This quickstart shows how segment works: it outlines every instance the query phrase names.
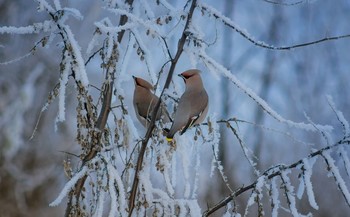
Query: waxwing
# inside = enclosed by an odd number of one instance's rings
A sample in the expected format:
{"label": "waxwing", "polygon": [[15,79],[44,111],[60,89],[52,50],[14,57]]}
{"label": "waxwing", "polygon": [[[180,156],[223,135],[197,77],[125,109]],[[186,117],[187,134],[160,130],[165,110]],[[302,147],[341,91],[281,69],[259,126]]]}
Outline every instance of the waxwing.
{"label": "waxwing", "polygon": [[[148,127],[150,122],[152,118],[151,116],[154,108],[159,98],[154,94],[151,92],[155,90],[154,89],[152,85],[148,82],[145,80],[138,77],[133,76],[133,77],[135,84],[135,88],[134,92],[133,101],[135,112],[138,119],[144,127]],[[161,106],[158,111],[157,115],[156,120],[159,120],[163,115],[163,123],[166,123],[170,122],[170,117],[163,103],[161,103]]]}
{"label": "waxwing", "polygon": [[184,79],[186,88],[185,91],[181,97],[178,104],[173,123],[170,129],[163,129],[166,133],[166,137],[167,141],[172,141],[174,134],[179,131],[181,135],[190,127],[203,121],[208,111],[208,95],[206,91],[203,86],[202,80],[200,74],[200,70],[194,69],[190,69],[178,75]]}

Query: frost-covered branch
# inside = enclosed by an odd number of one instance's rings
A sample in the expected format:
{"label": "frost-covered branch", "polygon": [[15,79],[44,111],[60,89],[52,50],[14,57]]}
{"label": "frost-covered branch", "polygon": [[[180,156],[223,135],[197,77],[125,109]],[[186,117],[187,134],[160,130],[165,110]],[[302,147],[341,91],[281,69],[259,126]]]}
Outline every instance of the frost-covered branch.
{"label": "frost-covered branch", "polygon": [[223,15],[217,10],[209,5],[205,4],[206,3],[202,3],[198,5],[202,10],[202,12],[206,12],[209,15],[211,15],[222,22],[227,26],[231,28],[253,44],[260,47],[273,50],[291,50],[291,49],[303,47],[311,45],[317,44],[328,41],[350,38],[350,34],[341,35],[337,36],[326,37],[313,41],[298,44],[287,46],[276,46],[268,44],[262,41],[257,40],[246,31],[233,22],[230,18],[226,17]]}
{"label": "frost-covered branch", "polygon": [[254,173],[258,176],[259,176],[260,172],[258,171],[256,167],[256,163],[254,162],[253,158],[257,158],[252,153],[252,151],[248,149],[248,148],[244,143],[242,139],[242,138],[237,131],[231,124],[228,120],[226,123],[226,126],[230,129],[237,139],[240,145],[245,157],[248,161],[251,167],[254,169]]}
{"label": "frost-covered branch", "polygon": [[284,123],[289,126],[301,129],[308,131],[317,131],[318,129],[326,132],[330,132],[334,129],[330,126],[315,125],[301,122],[299,123],[286,119],[273,109],[269,105],[265,100],[260,97],[251,89],[244,84],[234,75],[227,69],[224,66],[217,62],[206,53],[205,53],[204,49],[199,49],[198,53],[193,52],[200,57],[207,66],[207,67],[213,71],[221,73],[224,76],[238,88],[241,90],[257,103],[262,109],[272,117],[282,123]]}
{"label": "frost-covered branch", "polygon": [[[290,195],[292,191],[293,192],[288,184],[288,180],[286,178],[286,171],[290,171],[292,169],[296,169],[300,168],[305,165],[305,161],[311,160],[320,156],[322,156],[327,160],[329,168],[339,187],[347,203],[349,202],[350,195],[344,181],[341,177],[337,168],[334,164],[334,160],[329,157],[329,151],[335,151],[342,147],[350,146],[350,140],[340,140],[340,141],[332,145],[323,148],[311,153],[307,157],[289,165],[279,165],[270,168],[264,172],[262,174],[255,182],[247,186],[238,189],[222,200],[204,212],[202,216],[208,216],[212,214],[218,210],[224,207],[233,200],[245,192],[255,188],[261,179],[260,177],[266,177],[267,180],[271,180],[275,182],[275,177],[284,175],[283,177],[286,187],[286,193],[288,196],[289,201],[293,215],[296,215],[297,212],[295,208],[294,210],[295,202],[293,201],[293,197],[295,201],[295,197]],[[276,191],[272,191],[274,196],[273,197],[273,204],[278,204]],[[312,205],[316,207],[312,199],[312,195],[310,194],[311,199],[310,200]],[[274,213],[278,213],[276,209],[274,209]],[[275,187],[271,188],[275,190]],[[271,184],[274,186],[275,184]]]}
{"label": "frost-covered branch", "polygon": [[[92,141],[97,141],[97,144],[91,144],[90,149],[85,156],[82,163],[83,166],[97,155],[97,154],[101,149],[101,135],[104,130],[105,129],[111,108],[111,103],[114,86],[113,82],[115,77],[114,72],[115,74],[115,66],[118,57],[117,53],[118,53],[115,43],[108,45],[113,48],[108,60],[109,61],[106,66],[107,67],[106,80],[104,83],[103,93],[102,94],[103,98],[103,102],[97,120],[96,124],[91,124],[96,127],[96,132],[92,134],[93,136]],[[81,178],[79,180],[75,188],[73,191],[76,196],[76,200],[78,201],[82,190],[84,185],[87,178],[87,174]],[[68,202],[66,210],[66,217],[72,212],[73,206],[71,206],[72,196],[73,198],[73,193],[71,193]],[[120,19],[119,25],[121,26],[126,24],[128,20],[127,16],[122,15]],[[118,34],[117,40],[119,44],[124,36],[125,31],[121,30]],[[132,6],[133,0],[128,0],[127,3]]]}
{"label": "frost-covered branch", "polygon": [[334,179],[338,186],[338,187],[342,194],[345,200],[349,207],[350,207],[350,195],[347,185],[346,187],[346,183],[340,174],[338,167],[335,165],[335,161],[330,155],[330,151],[328,150],[321,153],[321,154],[325,161],[327,165],[327,169],[332,175]]}
{"label": "frost-covered branch", "polygon": [[4,26],[0,27],[0,34],[18,34],[16,35],[23,34],[36,34],[44,32],[51,32],[56,29],[54,28],[52,24],[53,24],[51,20],[49,20],[39,23],[35,23],[35,24],[23,27]]}

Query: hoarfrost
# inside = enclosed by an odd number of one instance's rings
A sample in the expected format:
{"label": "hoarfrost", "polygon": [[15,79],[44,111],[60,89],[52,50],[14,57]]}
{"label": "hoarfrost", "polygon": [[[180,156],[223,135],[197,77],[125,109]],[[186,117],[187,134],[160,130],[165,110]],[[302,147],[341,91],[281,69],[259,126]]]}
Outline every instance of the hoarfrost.
{"label": "hoarfrost", "polygon": [[103,216],[103,212],[104,208],[103,210],[105,199],[105,192],[104,190],[100,190],[99,193],[98,201],[96,210],[94,216],[95,217],[101,217]]}
{"label": "hoarfrost", "polygon": [[72,47],[72,51],[74,55],[75,58],[74,59],[76,62],[76,67],[74,64],[73,67],[75,68],[76,78],[77,80],[81,81],[82,85],[87,88],[89,84],[89,82],[86,71],[85,66],[85,64],[81,54],[81,50],[80,47],[77,42],[74,38],[74,36],[72,32],[68,26],[64,25],[66,27],[64,28],[67,35],[69,41]]}
{"label": "hoarfrost", "polygon": [[285,195],[287,199],[288,204],[292,215],[295,217],[299,217],[300,215],[297,210],[296,205],[296,203],[294,193],[294,188],[291,183],[289,178],[288,175],[291,171],[289,170],[285,170],[281,172],[281,176],[285,190]]}
{"label": "hoarfrost", "polygon": [[87,172],[89,167],[85,166],[81,169],[82,170],[77,173],[66,183],[64,187],[61,191],[57,198],[52,202],[48,205],[51,206],[58,206],[62,201],[64,197],[66,197],[70,190],[74,187],[78,180],[84,176]]}
{"label": "hoarfrost", "polygon": [[65,57],[67,58],[64,64],[64,68],[62,71],[60,81],[59,95],[58,108],[58,114],[56,119],[56,123],[59,122],[63,122],[65,119],[65,99],[66,89],[66,85],[68,82],[68,76],[71,66],[70,61],[71,63],[71,58],[68,56]]}
{"label": "hoarfrost", "polygon": [[322,154],[326,161],[329,167],[329,169],[336,182],[348,205],[350,205],[350,194],[348,189],[343,179],[340,174],[338,167],[335,165],[335,161],[334,160],[330,155],[330,150],[326,150],[328,151],[324,151]]}
{"label": "hoarfrost", "polygon": [[278,210],[280,206],[279,194],[279,190],[278,190],[276,182],[277,177],[273,177],[271,180],[270,190],[271,192],[271,197],[272,211],[271,216],[274,217],[278,217]]}
{"label": "hoarfrost", "polygon": [[[112,209],[119,209],[119,213],[122,217],[127,215],[125,209],[125,207],[127,207],[126,197],[124,185],[118,172],[111,164],[108,164],[107,167],[109,178],[109,187],[111,198],[111,210],[109,214],[109,216],[115,216],[113,215],[117,211]],[[116,197],[117,194],[115,190],[115,184],[116,184],[118,191],[118,199]],[[118,200],[118,204],[117,203]]]}
{"label": "hoarfrost", "polygon": [[[289,125],[289,126],[297,128],[308,131],[316,131],[315,127],[311,124],[307,124],[303,122],[298,123],[284,118],[269,106],[267,102],[261,98],[251,89],[245,86],[240,80],[236,78],[237,77],[228,71],[225,67],[218,63],[212,58],[208,56],[202,49],[199,55],[202,58],[206,65],[210,65],[214,67],[216,72],[217,71],[221,73],[226,77],[240,89],[251,98],[267,113],[280,122]],[[321,125],[315,125],[320,129],[329,132],[333,130],[333,127],[326,125],[325,126]]]}
{"label": "hoarfrost", "polygon": [[303,178],[305,183],[306,191],[307,189],[307,194],[309,201],[310,205],[315,209],[318,210],[319,208],[316,202],[313,190],[313,187],[311,182],[312,168],[317,158],[316,157],[314,158],[308,159],[304,158],[303,160],[304,170]]}
{"label": "hoarfrost", "polygon": [[46,0],[35,0],[39,3],[38,10],[40,12],[46,10],[51,13],[55,13],[55,10],[48,4]]}
{"label": "hoarfrost", "polygon": [[342,159],[344,164],[345,170],[348,176],[350,177],[350,163],[347,153],[344,149],[344,147],[340,147],[338,151],[338,152],[340,155]]}

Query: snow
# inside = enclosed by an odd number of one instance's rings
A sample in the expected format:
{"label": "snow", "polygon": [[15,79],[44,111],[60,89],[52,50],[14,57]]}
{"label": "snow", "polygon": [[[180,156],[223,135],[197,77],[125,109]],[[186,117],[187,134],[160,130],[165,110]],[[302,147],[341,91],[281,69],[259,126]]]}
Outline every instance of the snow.
{"label": "snow", "polygon": [[201,144],[196,143],[195,145],[194,143],[194,154],[195,164],[194,168],[195,174],[193,187],[192,194],[191,198],[193,199],[197,198],[197,192],[199,187],[198,182],[199,184],[200,167],[200,161],[201,163],[200,156],[199,148]]}
{"label": "snow", "polygon": [[[215,72],[218,72],[222,74],[227,78],[241,90],[246,94],[260,106],[264,111],[277,120],[282,123],[284,123],[291,127],[293,127],[307,131],[316,131],[315,127],[311,124],[309,124],[302,122],[297,123],[290,120],[284,118],[278,113],[269,106],[267,102],[258,96],[253,90],[246,86],[233,74],[223,66],[215,61],[214,59],[210,57],[202,50],[201,49],[199,54],[198,54],[202,59],[206,65],[210,65],[216,69]],[[326,125],[325,126],[321,125],[316,125],[318,129],[325,131],[325,132],[329,132],[333,130],[333,127]]]}
{"label": "snow", "polygon": [[70,28],[66,25],[62,25],[67,36],[67,38],[71,46],[73,55],[73,59],[76,63],[73,65],[75,73],[76,79],[81,82],[82,85],[87,88],[89,84],[89,82],[85,67],[85,63],[82,56],[81,51],[81,49],[74,37],[74,36]]}
{"label": "snow", "polygon": [[322,153],[322,154],[326,161],[327,161],[330,171],[332,174],[339,188],[339,189],[343,195],[348,205],[350,204],[350,194],[348,189],[346,185],[344,180],[340,174],[338,167],[335,165],[335,161],[334,160],[330,155],[330,150],[327,150]]}
{"label": "snow", "polygon": [[[262,199],[263,195],[262,193],[263,189],[262,189],[265,184],[266,180],[266,176],[260,176],[257,180],[254,188],[247,202],[246,208],[245,211],[245,217],[248,213],[248,211],[249,207],[250,207],[256,203],[260,203]],[[256,201],[259,200],[259,202]]]}
{"label": "snow", "polygon": [[52,30],[51,28],[53,28],[52,25],[52,21],[48,20],[40,23],[35,23],[32,25],[27,26],[23,27],[5,26],[1,26],[0,29],[0,34],[17,34],[21,35],[26,34],[35,34],[43,32],[48,32]]}
{"label": "snow", "polygon": [[110,11],[118,15],[124,15],[128,16],[129,19],[134,22],[139,24],[144,27],[144,28],[149,30],[151,35],[154,34],[158,34],[161,32],[157,25],[152,21],[146,21],[125,10],[117,8],[113,9],[107,9]]}
{"label": "snow", "polygon": [[298,199],[301,199],[304,193],[305,189],[305,183],[304,179],[305,181],[304,175],[301,175],[299,179],[300,182],[299,185],[298,189],[296,194]]}
{"label": "snow", "polygon": [[312,185],[311,181],[312,169],[313,166],[316,161],[317,158],[315,157],[310,159],[304,158],[303,160],[304,172],[303,177],[305,184],[310,205],[315,209],[318,210],[319,208],[316,202]]}
{"label": "snow", "polygon": [[35,0],[39,3],[38,10],[40,12],[41,12],[45,10],[47,10],[49,12],[54,14],[56,11],[48,4],[46,0]]}
{"label": "snow", "polygon": [[49,206],[54,207],[52,206],[57,206],[62,202],[63,198],[67,196],[70,190],[74,187],[78,180],[84,176],[87,172],[89,167],[85,166],[77,173],[66,183],[64,187],[61,191],[58,196],[54,201],[49,204]]}
{"label": "snow", "polygon": [[137,25],[133,23],[127,23],[121,26],[113,27],[115,26],[107,26],[104,22],[107,20],[105,19],[99,22],[94,22],[95,26],[99,28],[101,32],[106,33],[111,33],[115,34],[120,32],[124,30],[128,30],[135,27]]}
{"label": "snow", "polygon": [[227,177],[224,174],[223,168],[220,161],[219,160],[219,154],[220,134],[220,127],[218,123],[217,122],[217,117],[216,119],[217,114],[214,113],[207,117],[208,127],[207,132],[209,133],[204,133],[204,138],[205,142],[211,145],[213,153],[212,161],[211,166],[210,177],[212,177],[216,168],[218,169],[222,177],[227,181]]}
{"label": "snow", "polygon": [[56,119],[56,123],[65,121],[65,103],[66,85],[67,85],[69,72],[71,68],[71,60],[70,56],[66,55],[66,58],[64,64],[64,68],[61,73],[60,83],[59,92],[58,110],[58,114]]}
{"label": "snow", "polygon": [[189,214],[189,216],[200,216],[202,215],[200,206],[199,205],[197,201],[198,200],[189,200],[187,203],[190,211]]}
{"label": "snow", "polygon": [[225,16],[220,12],[216,9],[209,5],[204,3],[201,3],[197,5],[202,8],[210,14],[215,16],[215,18],[217,18],[221,20],[224,23],[232,28],[238,33],[245,38],[254,44],[265,48],[273,49],[277,49],[278,48],[261,41],[256,40],[253,36],[252,36],[244,29],[240,27],[236,24],[229,18]]}
{"label": "snow", "polygon": [[[153,195],[152,192],[159,192],[160,195],[163,194],[162,191],[159,191],[153,188],[152,184],[150,180],[150,171],[149,164],[145,161],[144,160],[145,164],[143,168],[139,173],[138,178],[139,176],[139,188],[141,192],[141,188],[146,201],[149,203],[151,203],[153,199]],[[166,196],[167,198],[167,196],[164,192],[164,196]]]}
{"label": "snow", "polygon": [[298,212],[296,207],[296,203],[294,195],[294,188],[291,183],[289,178],[288,175],[291,171],[289,170],[285,170],[281,171],[281,176],[285,189],[285,194],[288,200],[289,204],[288,204],[292,215],[295,217],[299,217],[300,216]]}
{"label": "snow", "polygon": [[348,176],[350,177],[350,163],[347,153],[344,149],[344,147],[340,147],[338,150],[338,152],[340,155],[341,159],[342,159],[344,164],[345,170]]}
{"label": "snow", "polygon": [[99,44],[98,38],[100,35],[100,33],[96,32],[95,32],[87,47],[86,52],[87,55],[91,55],[92,54],[92,50]]}
{"label": "snow", "polygon": [[84,18],[80,12],[81,11],[76,10],[78,9],[73,8],[69,8],[65,7],[64,9],[63,7],[64,12],[65,12],[71,15],[75,18],[79,20],[83,20]]}
{"label": "snow", "polygon": [[188,136],[185,134],[181,135],[183,136],[177,136],[178,140],[177,140],[179,144],[177,150],[180,154],[181,152],[182,162],[183,171],[185,188],[184,191],[184,198],[189,198],[190,196],[191,189],[190,180],[190,170],[189,172],[190,164],[190,158],[188,149],[189,147],[188,146],[192,144],[188,142],[192,140],[190,140],[186,138],[184,138]]}
{"label": "snow", "polygon": [[273,207],[272,206],[272,211],[271,216],[274,217],[278,217],[278,210],[280,206],[279,193],[279,191],[276,182],[277,177],[276,176],[271,179],[270,192],[271,190],[271,203]]}
{"label": "snow", "polygon": [[167,159],[167,154],[165,152],[165,148],[160,148],[160,153],[158,155],[160,159],[158,160],[160,161],[159,163],[163,165],[164,169],[163,171],[163,175],[166,187],[168,192],[170,196],[173,196],[175,192],[175,191],[172,185],[169,172],[170,165]]}
{"label": "snow", "polygon": [[252,192],[248,200],[246,208],[245,214],[248,214],[248,208],[254,204],[255,204],[257,199],[260,200],[261,200],[263,196],[262,191],[262,187],[264,186],[266,178],[265,176],[260,176],[257,180],[255,186],[255,187]]}
{"label": "snow", "polygon": [[172,161],[171,164],[172,168],[171,168],[172,170],[171,175],[172,173],[172,177],[171,179],[173,188],[175,188],[177,184],[177,177],[178,173],[177,172],[177,152],[175,152],[172,157]]}
{"label": "snow", "polygon": [[[123,183],[119,174],[117,170],[110,164],[108,164],[107,167],[109,178],[109,190],[111,198],[111,208],[109,213],[109,217],[111,217],[115,216],[115,213],[119,213],[119,215],[123,216],[127,216],[125,208],[127,203],[126,200],[126,196]],[[114,190],[116,189],[115,184],[116,184],[118,191],[118,200],[117,197],[117,192]]]}
{"label": "snow", "polygon": [[96,210],[93,216],[94,217],[101,217],[103,216],[103,212],[104,208],[103,210],[105,199],[105,194],[106,194],[104,190],[102,188],[99,192],[98,202]]}
{"label": "snow", "polygon": [[232,216],[231,213],[232,206],[231,203],[228,203],[226,206],[226,211],[223,215],[222,217],[231,217]]}

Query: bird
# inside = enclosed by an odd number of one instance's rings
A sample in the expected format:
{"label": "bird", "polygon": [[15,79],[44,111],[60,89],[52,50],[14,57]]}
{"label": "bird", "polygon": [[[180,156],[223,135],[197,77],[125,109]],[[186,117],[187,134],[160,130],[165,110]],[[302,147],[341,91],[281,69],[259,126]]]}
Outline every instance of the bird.
{"label": "bird", "polygon": [[201,123],[205,118],[207,114],[208,110],[208,106],[209,100],[208,95],[205,89],[200,75],[201,71],[197,69],[190,69],[178,75],[183,78],[186,87],[184,92],[180,99],[175,113],[174,120],[170,129],[165,128],[163,129],[166,135],[166,140],[171,143],[176,132],[180,131],[180,135],[186,132],[187,129],[193,125]]}
{"label": "bird", "polygon": [[[153,110],[159,98],[159,97],[155,95],[152,91],[154,91],[153,87],[150,83],[143,79],[138,77],[133,76],[135,86],[133,98],[133,102],[134,108],[137,118],[144,127],[147,128],[152,118],[152,116]],[[156,120],[160,120],[163,115],[163,123],[167,123],[171,121],[170,116],[166,109],[165,104],[161,103],[161,105],[157,113]]]}

